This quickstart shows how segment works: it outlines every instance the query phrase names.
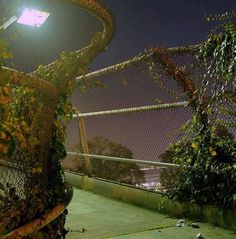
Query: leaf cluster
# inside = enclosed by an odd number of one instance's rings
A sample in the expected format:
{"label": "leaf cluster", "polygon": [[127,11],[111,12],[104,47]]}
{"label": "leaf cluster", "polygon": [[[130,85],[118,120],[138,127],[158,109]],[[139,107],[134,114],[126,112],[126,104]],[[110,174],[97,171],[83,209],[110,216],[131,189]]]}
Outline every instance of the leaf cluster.
{"label": "leaf cluster", "polygon": [[[164,185],[168,185],[168,194],[171,197],[183,201],[194,202],[201,205],[206,204],[212,204],[217,205],[223,208],[228,208],[233,206],[233,194],[235,193],[236,179],[236,139],[229,136],[231,135],[226,136],[218,135],[211,146],[203,144],[197,140],[184,142],[184,141],[170,146],[166,152],[162,156],[162,160],[165,162],[171,162],[183,165],[179,171],[164,171],[161,175],[161,183],[164,182]],[[173,183],[168,184],[169,180]],[[176,176],[173,181],[174,174]]]}

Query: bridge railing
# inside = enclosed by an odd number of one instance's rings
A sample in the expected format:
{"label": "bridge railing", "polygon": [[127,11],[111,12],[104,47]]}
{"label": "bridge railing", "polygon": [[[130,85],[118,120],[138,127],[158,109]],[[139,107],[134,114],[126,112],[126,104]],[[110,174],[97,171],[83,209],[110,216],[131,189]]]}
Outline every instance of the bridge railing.
{"label": "bridge railing", "polygon": [[[82,166],[84,157],[90,158],[90,164],[95,166],[91,168],[92,172],[90,176],[103,179],[130,186],[143,189],[159,192],[166,192],[169,188],[173,188],[178,176],[181,165],[172,163],[167,163],[161,162],[127,158],[116,157],[100,155],[88,154],[73,152],[67,152],[68,158],[74,158]],[[79,168],[73,171],[84,175],[87,173]],[[71,171],[71,168],[66,168],[65,164],[65,170]],[[111,171],[112,168],[115,171]]]}
{"label": "bridge railing", "polygon": [[[126,146],[107,139],[103,137],[98,137],[94,142],[88,139],[85,125],[90,118],[109,117],[115,117],[118,115],[135,116],[135,114],[148,114],[150,112],[157,112],[162,113],[162,110],[175,110],[188,108],[188,101],[180,101],[182,102],[177,102],[126,108],[100,111],[95,112],[81,113],[74,114],[73,118],[77,120],[77,125],[79,130],[80,142],[80,148],[73,152],[69,151],[67,153],[67,159],[63,161],[64,168],[79,173],[120,183],[127,184],[134,187],[155,191],[165,191],[173,188],[177,179],[180,165],[166,162],[161,162],[161,156],[157,154],[152,154],[153,158],[149,157],[137,159],[134,155],[126,152],[131,152]],[[164,145],[162,148],[167,148],[173,138],[165,137],[169,133],[169,129],[163,126],[165,133],[162,139],[158,136]],[[135,152],[137,149],[137,145],[131,143],[131,147],[133,146]],[[158,147],[155,143],[149,147]],[[185,123],[185,119],[180,122]],[[158,148],[159,154],[165,151],[160,152]],[[156,130],[151,128],[148,130]]]}
{"label": "bridge railing", "polygon": [[[179,168],[171,168],[166,165],[160,165],[158,162],[173,163],[173,153],[171,146],[182,146],[183,142],[191,142],[194,136],[185,129],[190,125],[193,115],[197,111],[196,94],[202,86],[202,80],[206,74],[206,68],[197,59],[195,53],[197,46],[192,47],[170,48],[161,50],[157,48],[126,61],[76,78],[78,85],[89,79],[103,87],[92,89],[82,94],[76,93],[75,107],[79,110],[73,115],[74,121],[68,134],[67,151],[74,151],[77,155],[68,154],[67,158],[63,163],[64,167],[73,171],[122,183],[127,183],[134,186],[156,190],[168,190],[174,187],[177,180]],[[225,115],[223,110],[209,112],[209,125],[218,127],[220,131],[224,131],[232,137],[236,135],[236,131],[229,127],[224,127],[225,123],[235,120],[234,116]],[[214,98],[214,85],[210,80],[205,87],[206,99],[222,106],[226,112],[233,109],[233,103],[228,100]],[[225,90],[230,91],[232,87],[228,85]],[[193,148],[188,143],[187,147]],[[75,131],[78,126],[79,132]]]}

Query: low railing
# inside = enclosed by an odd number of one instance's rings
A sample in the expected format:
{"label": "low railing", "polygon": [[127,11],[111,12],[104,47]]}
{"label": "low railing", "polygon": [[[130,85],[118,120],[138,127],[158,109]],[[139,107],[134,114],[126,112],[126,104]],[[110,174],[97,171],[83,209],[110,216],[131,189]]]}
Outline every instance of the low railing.
{"label": "low railing", "polygon": [[[117,183],[127,184],[134,187],[139,188],[155,191],[166,191],[169,187],[173,187],[175,181],[179,171],[182,166],[178,164],[146,160],[116,157],[110,156],[87,154],[75,152],[67,152],[68,157],[74,157],[82,165],[84,156],[85,158],[90,160],[91,168],[91,172],[92,172],[90,176],[116,182]],[[86,172],[80,167],[75,170],[67,168],[65,164],[64,168],[67,170],[72,171],[86,175]],[[167,180],[169,185],[166,185],[163,180]],[[94,159],[97,162],[93,163]],[[113,172],[110,171],[113,170]]]}
{"label": "low railing", "polygon": [[177,168],[181,166],[182,165],[177,164],[169,163],[160,162],[144,160],[136,159],[124,158],[118,157],[106,156],[100,155],[88,154],[72,152],[67,152],[67,155],[72,155],[82,157],[88,157],[94,159],[98,159],[110,161],[113,161],[125,163],[133,163],[147,165],[157,166],[173,168]]}

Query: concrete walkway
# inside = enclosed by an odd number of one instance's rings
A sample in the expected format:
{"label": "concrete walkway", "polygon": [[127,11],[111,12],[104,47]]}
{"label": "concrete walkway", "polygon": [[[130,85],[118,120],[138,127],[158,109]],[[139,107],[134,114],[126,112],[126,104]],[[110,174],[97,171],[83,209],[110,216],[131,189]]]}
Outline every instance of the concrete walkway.
{"label": "concrete walkway", "polygon": [[205,223],[197,223],[201,228],[193,228],[189,226],[193,221],[185,221],[185,227],[177,227],[175,226],[178,219],[169,217],[160,213],[111,199],[82,190],[74,188],[74,196],[72,201],[68,208],[69,212],[66,227],[71,230],[67,235],[66,239],[147,239],[195,239],[197,234],[201,233],[205,239],[236,239],[236,233],[232,231],[221,229]]}

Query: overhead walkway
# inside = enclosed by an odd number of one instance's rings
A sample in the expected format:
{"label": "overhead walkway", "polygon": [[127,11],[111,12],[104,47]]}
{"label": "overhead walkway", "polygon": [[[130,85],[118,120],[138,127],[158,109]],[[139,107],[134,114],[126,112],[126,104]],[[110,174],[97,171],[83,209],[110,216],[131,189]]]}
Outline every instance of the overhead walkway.
{"label": "overhead walkway", "polygon": [[179,219],[170,217],[153,210],[147,209],[122,202],[83,190],[74,188],[74,196],[68,208],[69,212],[67,218],[67,222],[66,227],[69,231],[66,237],[68,239],[148,239],[195,239],[200,232],[205,239],[236,239],[236,232],[219,228],[206,223],[194,222],[201,228],[194,228],[190,226],[193,221],[185,220],[184,227],[176,227],[176,223]]}

